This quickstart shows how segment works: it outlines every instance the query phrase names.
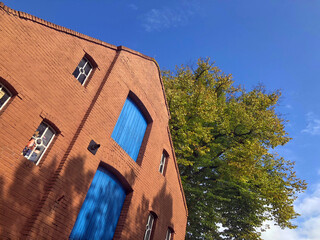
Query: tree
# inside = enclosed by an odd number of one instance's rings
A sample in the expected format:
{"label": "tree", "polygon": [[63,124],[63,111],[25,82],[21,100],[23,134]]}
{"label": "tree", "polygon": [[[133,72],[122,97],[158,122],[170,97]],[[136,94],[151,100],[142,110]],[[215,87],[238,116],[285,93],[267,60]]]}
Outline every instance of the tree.
{"label": "tree", "polygon": [[267,94],[263,86],[259,86],[248,92],[242,86],[234,87],[231,75],[225,75],[208,59],[199,59],[194,71],[190,66],[182,66],[176,69],[176,74],[169,71],[163,71],[163,78],[171,114],[170,127],[188,206],[189,214],[186,239],[261,239],[260,234],[264,221],[272,220],[282,228],[296,228],[290,220],[298,216],[293,207],[293,203],[299,192],[306,190],[306,183],[296,177],[293,167],[294,163],[279,156],[275,152],[274,148],[287,143],[290,139],[284,128],[286,121],[274,111],[281,94],[279,90]]}

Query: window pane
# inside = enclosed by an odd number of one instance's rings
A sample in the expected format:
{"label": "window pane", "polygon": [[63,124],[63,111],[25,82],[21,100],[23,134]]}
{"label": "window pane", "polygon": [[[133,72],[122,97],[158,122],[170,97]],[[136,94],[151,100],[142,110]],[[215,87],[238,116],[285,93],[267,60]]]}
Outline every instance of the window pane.
{"label": "window pane", "polygon": [[78,66],[81,67],[83,67],[87,61],[85,58],[82,58]]}
{"label": "window pane", "polygon": [[49,127],[44,135],[42,141],[43,139],[43,143],[46,147],[47,146],[54,134],[52,130],[51,130]]}
{"label": "window pane", "polygon": [[88,63],[90,62],[88,62],[85,67],[84,70],[86,75],[88,75],[90,71],[92,68],[90,64]]}
{"label": "window pane", "polygon": [[172,232],[169,228],[167,231],[166,238],[166,240],[171,240],[171,236]]}
{"label": "window pane", "polygon": [[144,240],[149,240],[150,238],[150,236],[151,230],[147,230],[147,232],[146,232]]}
{"label": "window pane", "polygon": [[0,109],[10,97],[10,95],[4,92],[2,93],[4,93],[0,99]]}
{"label": "window pane", "polygon": [[86,77],[84,74],[81,74],[78,79],[81,84],[83,84],[84,81]]}
{"label": "window pane", "polygon": [[35,139],[31,138],[33,139],[30,139],[28,143],[23,150],[22,155],[26,157],[29,157],[36,145],[35,144]]}
{"label": "window pane", "polygon": [[166,159],[165,154],[162,154],[162,159],[161,160],[162,164],[164,164]]}
{"label": "window pane", "polygon": [[43,146],[37,146],[36,148],[29,158],[30,161],[37,162],[40,157],[45,149],[45,147]]}
{"label": "window pane", "polygon": [[77,67],[73,73],[74,77],[77,78],[78,78],[79,72],[79,68]]}
{"label": "window pane", "polygon": [[33,136],[36,138],[41,137],[46,129],[47,127],[47,125],[43,123],[41,123],[35,132]]}
{"label": "window pane", "polygon": [[8,92],[0,83],[0,110],[2,106],[4,106],[7,101],[11,96],[10,92]]}
{"label": "window pane", "polygon": [[2,90],[2,85],[0,83],[0,100],[5,94],[5,92],[3,88]]}
{"label": "window pane", "polygon": [[163,165],[161,163],[159,171],[161,173],[163,173]]}
{"label": "window pane", "polygon": [[163,174],[165,163],[166,157],[164,153],[163,153],[161,157],[160,165],[159,170],[160,173]]}

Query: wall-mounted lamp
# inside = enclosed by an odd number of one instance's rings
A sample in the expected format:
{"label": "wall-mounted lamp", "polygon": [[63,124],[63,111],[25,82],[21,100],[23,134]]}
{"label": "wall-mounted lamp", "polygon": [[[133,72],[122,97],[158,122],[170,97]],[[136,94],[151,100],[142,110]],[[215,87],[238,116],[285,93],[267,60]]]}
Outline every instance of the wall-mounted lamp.
{"label": "wall-mounted lamp", "polygon": [[91,140],[87,149],[94,155],[95,155],[100,146],[100,144],[98,144],[93,140]]}

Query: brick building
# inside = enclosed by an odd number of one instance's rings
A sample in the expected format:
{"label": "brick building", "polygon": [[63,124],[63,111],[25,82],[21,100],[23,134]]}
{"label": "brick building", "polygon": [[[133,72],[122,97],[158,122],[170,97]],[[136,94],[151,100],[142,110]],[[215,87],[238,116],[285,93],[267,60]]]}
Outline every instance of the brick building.
{"label": "brick building", "polygon": [[187,208],[168,126],[170,116],[158,65],[153,59],[125,47],[117,47],[19,11],[11,9],[0,3],[0,155],[1,159],[0,178],[0,239],[172,239],[177,240],[184,239],[187,219]]}

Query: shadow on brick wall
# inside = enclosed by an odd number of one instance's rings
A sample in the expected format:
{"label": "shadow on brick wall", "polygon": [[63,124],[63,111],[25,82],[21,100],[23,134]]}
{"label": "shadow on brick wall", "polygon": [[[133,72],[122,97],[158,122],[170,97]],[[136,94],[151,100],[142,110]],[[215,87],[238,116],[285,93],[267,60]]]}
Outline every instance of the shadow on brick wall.
{"label": "shadow on brick wall", "polygon": [[[25,159],[17,168],[12,179],[2,178],[2,182],[1,187],[3,188],[8,180],[11,184],[6,188],[1,190],[1,217],[0,224],[2,228],[0,235],[0,239],[17,239],[21,237],[21,230],[25,223],[28,217],[32,215],[32,210],[39,201],[41,197],[43,190],[44,183],[40,181],[38,176],[34,173],[37,166]],[[39,173],[47,172],[51,167],[53,173],[53,167],[52,165],[42,169]]]}
{"label": "shadow on brick wall", "polygon": [[[11,184],[5,188],[5,181],[10,181],[3,176],[0,176],[0,239],[63,239],[70,234],[90,184],[94,175],[93,171],[89,171],[84,168],[86,156],[82,155],[78,155],[67,160],[64,168],[58,178],[55,178],[53,185],[51,181],[54,177],[57,160],[55,156],[48,165],[43,164],[40,168],[27,160],[18,167],[15,172]],[[155,233],[160,235],[163,240],[165,236],[165,225],[169,226],[174,228],[172,221],[173,205],[173,199],[170,193],[168,193],[166,183],[164,183],[160,190],[152,200],[143,195],[134,218],[127,218],[130,207],[133,192],[129,192],[123,205],[117,228],[113,239],[118,239],[121,234],[134,235],[142,239],[145,231],[148,215],[150,211],[155,212],[159,218],[155,224]],[[130,180],[130,184],[134,184],[136,177],[132,170],[123,177]],[[105,190],[104,195],[114,194],[114,189],[110,188]],[[136,229],[137,232],[123,232],[128,225],[130,229]],[[39,181],[40,177],[47,176],[47,182],[43,182]],[[108,231],[108,225],[99,225],[104,231]],[[84,227],[91,228],[85,222]],[[99,211],[99,209],[92,209],[92,211]],[[114,211],[109,214],[116,214]],[[159,224],[161,221],[161,229]]]}
{"label": "shadow on brick wall", "polygon": [[[164,183],[161,189],[157,194],[155,198],[153,199],[152,208],[156,210],[159,218],[159,223],[161,217],[161,223],[165,225],[167,225],[165,229],[161,231],[161,229],[158,229],[159,225],[155,225],[155,232],[162,235],[156,237],[162,238],[160,239],[165,239],[166,231],[169,226],[174,228],[173,225],[172,221],[173,211],[173,199],[170,193],[167,192],[167,187],[166,183]],[[162,224],[162,229],[164,227]]]}
{"label": "shadow on brick wall", "polygon": [[[68,236],[70,229],[70,214],[75,214],[81,206],[81,203],[76,204],[73,200],[75,196],[86,191],[92,179],[94,173],[84,169],[85,156],[78,156],[68,159],[62,175],[59,176],[55,186],[59,187],[59,183],[64,185],[60,193],[49,191],[47,188],[51,186],[51,182],[56,172],[55,169],[57,159],[54,157],[49,165],[42,165],[39,171],[35,171],[36,166],[26,159],[16,170],[13,177],[12,182],[7,189],[4,189],[5,181],[5,177],[0,177],[0,224],[1,226],[0,239],[23,239],[28,237],[32,239],[36,236],[46,236],[45,239],[58,239],[60,235]],[[44,178],[38,175],[48,175],[46,183],[39,180]],[[74,172],[78,174],[70,181],[70,177],[75,176]],[[40,226],[39,222],[45,223]]]}
{"label": "shadow on brick wall", "polygon": [[168,228],[163,228],[167,225],[166,227],[173,227],[172,221],[173,211],[173,199],[170,193],[167,192],[167,187],[165,182],[160,190],[154,198],[149,201],[144,194],[142,197],[142,199],[137,211],[136,217],[133,223],[136,229],[140,229],[140,234],[136,235],[138,239],[142,239],[144,235],[148,218],[149,212],[153,212],[157,215],[157,219],[155,220],[153,232],[153,239],[165,239],[165,235]]}
{"label": "shadow on brick wall", "polygon": [[55,188],[60,190],[53,189],[55,190],[50,193],[48,199],[43,207],[43,211],[47,213],[39,216],[37,220],[41,223],[45,222],[51,224],[48,227],[43,224],[43,228],[36,228],[37,222],[35,223],[34,228],[37,232],[33,236],[49,236],[53,239],[62,239],[69,235],[74,223],[72,216],[77,216],[82,204],[78,197],[81,194],[85,195],[94,175],[94,171],[84,169],[84,166],[86,158],[84,155],[79,155],[68,160],[67,161],[65,169],[56,182]]}

